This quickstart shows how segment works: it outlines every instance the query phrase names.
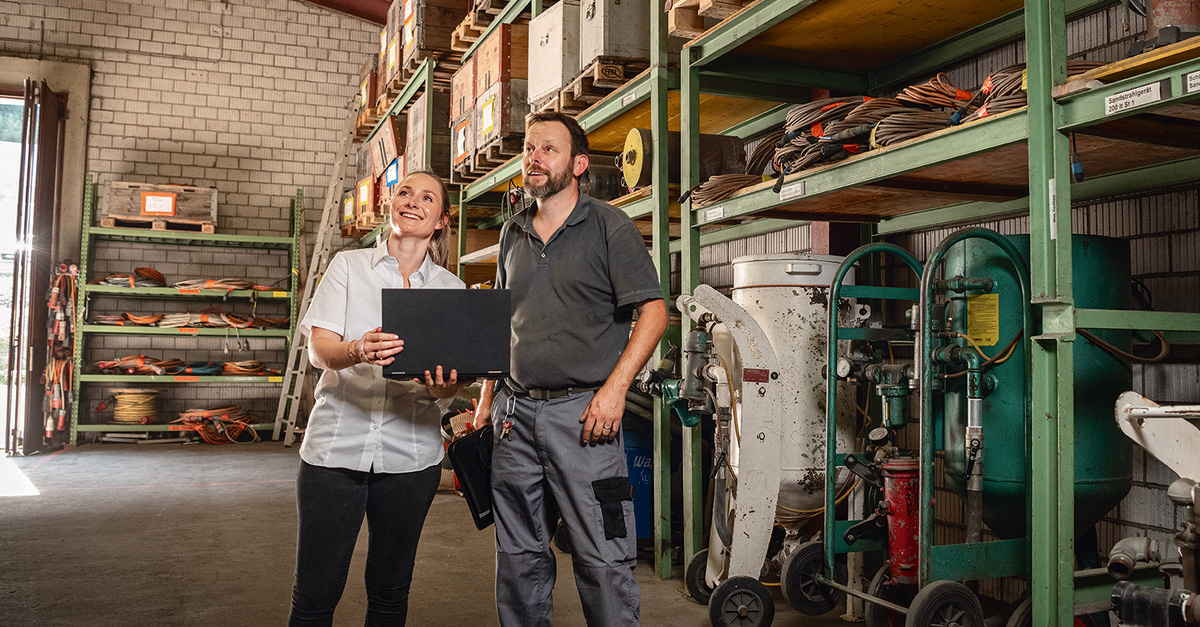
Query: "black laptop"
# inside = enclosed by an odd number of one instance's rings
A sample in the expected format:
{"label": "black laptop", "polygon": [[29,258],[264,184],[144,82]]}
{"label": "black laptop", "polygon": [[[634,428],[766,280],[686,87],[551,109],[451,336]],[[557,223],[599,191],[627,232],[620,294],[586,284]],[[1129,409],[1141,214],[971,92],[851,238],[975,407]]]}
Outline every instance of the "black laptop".
{"label": "black laptop", "polygon": [[395,334],[404,341],[404,348],[384,370],[384,377],[399,379],[423,378],[426,370],[433,374],[437,365],[442,365],[447,377],[450,369],[457,370],[459,380],[470,378],[504,378],[509,371],[511,320],[511,298],[509,290],[489,289],[406,289],[388,288],[382,290],[382,332]]}

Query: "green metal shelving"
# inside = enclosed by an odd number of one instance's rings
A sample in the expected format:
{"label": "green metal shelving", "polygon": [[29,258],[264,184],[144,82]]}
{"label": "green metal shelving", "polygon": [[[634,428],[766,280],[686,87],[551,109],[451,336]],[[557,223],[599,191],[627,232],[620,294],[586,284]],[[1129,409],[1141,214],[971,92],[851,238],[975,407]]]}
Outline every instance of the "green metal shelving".
{"label": "green metal shelving", "polygon": [[[768,187],[707,207],[683,211],[683,236],[680,244],[683,292],[690,292],[698,283],[699,228],[786,207],[802,212],[806,203],[817,203],[823,197],[920,170],[961,162],[983,152],[1025,143],[1028,162],[1028,196],[1003,202],[932,203],[926,211],[884,217],[878,231],[891,233],[1021,213],[1030,214],[1033,300],[1043,319],[1043,333],[1033,339],[1033,415],[1047,418],[1033,421],[1031,533],[1027,549],[1035,625],[1071,624],[1074,602],[1097,598],[1097,589],[1112,582],[1073,579],[1074,426],[1072,348],[1076,327],[1142,329],[1153,327],[1196,336],[1200,315],[1075,309],[1071,281],[1071,201],[1195,180],[1199,159],[1189,158],[1123,169],[1071,184],[1068,133],[1197,98],[1200,93],[1186,91],[1185,81],[1200,72],[1200,60],[1183,61],[1101,86],[1087,88],[1055,98],[1054,87],[1066,83],[1066,19],[1113,3],[1093,0],[1053,0],[1018,4],[1015,11],[943,35],[939,43],[905,50],[874,66],[848,69],[844,58],[828,60],[829,67],[787,67],[772,59],[738,63],[755,67],[755,75],[782,70],[814,87],[842,87],[873,96],[1006,42],[1024,38],[1028,63],[1029,107],[988,120],[936,133],[894,148],[868,153],[831,166],[786,176],[784,187],[792,197],[785,200]],[[696,185],[699,96],[704,79],[701,71],[735,55],[769,30],[815,6],[826,11],[855,6],[848,0],[760,0],[685,46],[681,56],[684,187]],[[1151,84],[1165,85],[1158,100],[1118,113],[1106,108],[1111,96]],[[955,0],[923,3],[923,12],[942,15],[987,6]],[[846,42],[876,45],[852,31],[841,34]],[[970,556],[942,553],[939,557],[961,562]],[[930,30],[944,28],[930,18]],[[800,32],[792,41],[807,41]],[[927,551],[920,561],[929,565]]]}
{"label": "green metal shelving", "polygon": [[[183,430],[173,425],[80,424],[81,387],[86,384],[105,383],[199,385],[276,385],[282,382],[281,376],[108,375],[83,373],[83,358],[87,336],[93,335],[122,335],[139,337],[180,336],[275,338],[290,340],[296,329],[298,302],[300,249],[299,240],[303,225],[303,197],[300,188],[290,202],[291,237],[233,235],[109,228],[93,226],[96,203],[96,187],[90,174],[85,179],[79,273],[79,294],[75,318],[76,330],[73,353],[73,379],[76,383],[76,401],[72,404],[69,442],[75,443],[80,432],[142,432]],[[287,251],[289,260],[286,290],[229,290],[132,287],[87,284],[94,245],[104,241],[111,241],[180,246]],[[285,329],[171,328],[87,324],[85,319],[89,297],[118,297],[152,299],[185,299],[209,301],[232,299],[254,302],[260,300],[287,301],[289,326]],[[273,423],[253,424],[255,429],[271,429]]]}

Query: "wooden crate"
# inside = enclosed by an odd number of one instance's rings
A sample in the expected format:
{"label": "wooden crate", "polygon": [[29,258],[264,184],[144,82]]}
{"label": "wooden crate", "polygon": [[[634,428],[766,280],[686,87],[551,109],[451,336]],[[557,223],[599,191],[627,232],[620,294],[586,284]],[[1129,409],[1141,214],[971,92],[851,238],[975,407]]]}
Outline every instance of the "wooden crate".
{"label": "wooden crate", "polygon": [[529,76],[528,91],[530,102],[540,102],[561,90],[578,72],[579,37],[579,5],[577,0],[562,0],[547,8],[529,23],[529,38],[527,67]]}
{"label": "wooden crate", "polygon": [[[524,134],[524,119],[528,112],[527,95],[527,81],[516,79],[510,81],[497,83],[478,97],[476,105],[476,152],[485,152],[495,145],[499,146],[487,154],[490,159],[495,160],[503,156],[510,156],[518,154],[520,141]],[[514,138],[517,145],[515,150],[512,146]]]}
{"label": "wooden crate", "polygon": [[[450,155],[449,92],[432,91],[424,92],[413,101],[407,116],[407,138],[405,151],[406,159],[406,174],[423,170],[431,170],[447,181],[450,177]],[[424,157],[425,142],[427,133],[431,144],[431,159],[427,163]],[[425,127],[424,113],[430,101],[431,122],[429,128]]]}
{"label": "wooden crate", "polygon": [[401,130],[401,121],[399,116],[392,115],[384,119],[379,131],[372,140],[378,143],[383,165],[389,164],[404,152],[405,140],[404,134]]}
{"label": "wooden crate", "polygon": [[453,122],[451,129],[451,156],[452,182],[470,180],[474,178],[471,168],[475,151],[474,108],[471,108]]}
{"label": "wooden crate", "polygon": [[341,205],[340,224],[343,227],[355,224],[356,220],[356,210],[355,193],[352,191],[348,191],[343,194]]}
{"label": "wooden crate", "polygon": [[215,227],[217,220],[217,190],[213,188],[178,185],[162,185],[128,182],[111,182],[103,218],[130,220],[140,223],[156,220],[168,220],[183,223],[209,224]]}
{"label": "wooden crate", "polygon": [[451,82],[451,98],[450,119],[456,120],[462,117],[464,113],[473,110],[477,95],[475,77],[476,60],[479,55],[474,55],[464,63],[454,75]]}
{"label": "wooden crate", "polygon": [[384,88],[387,82],[388,45],[390,41],[388,30],[386,27],[381,30],[379,38],[379,46],[376,65],[376,86],[375,103],[378,104],[382,96]]}
{"label": "wooden crate", "polygon": [[587,9],[579,14],[579,56],[576,71],[583,71],[600,57],[617,57],[649,60],[650,55],[649,42],[649,13],[642,3],[617,0],[589,0]]}
{"label": "wooden crate", "polygon": [[427,57],[433,57],[445,62],[438,65],[446,65],[451,72],[457,68],[458,62],[450,59],[452,55],[456,57],[450,46],[454,31],[467,15],[469,5],[463,0],[402,0],[403,6],[401,16],[402,53],[401,57],[402,67],[412,71]]}
{"label": "wooden crate", "polygon": [[362,224],[362,218],[375,214],[375,209],[377,201],[376,194],[376,179],[368,177],[358,181],[355,194],[355,208],[356,222]]}
{"label": "wooden crate", "polygon": [[528,76],[529,58],[529,26],[521,24],[503,24],[491,33],[479,46],[473,58],[476,62],[475,77],[475,92],[477,97],[496,83],[517,79],[526,80]]}
{"label": "wooden crate", "polygon": [[360,110],[365,110],[374,106],[378,92],[378,88],[376,82],[376,64],[377,60],[374,56],[370,56],[363,64],[360,70],[359,106]]}

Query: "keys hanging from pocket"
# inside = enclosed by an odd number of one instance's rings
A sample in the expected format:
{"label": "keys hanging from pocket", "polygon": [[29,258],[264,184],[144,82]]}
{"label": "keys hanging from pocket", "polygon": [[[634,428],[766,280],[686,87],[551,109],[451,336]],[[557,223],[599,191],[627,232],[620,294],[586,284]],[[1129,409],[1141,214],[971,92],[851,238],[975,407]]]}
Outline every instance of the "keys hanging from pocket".
{"label": "keys hanging from pocket", "polygon": [[512,441],[512,429],[514,425],[513,421],[509,420],[503,420],[502,427],[500,437],[507,440]]}

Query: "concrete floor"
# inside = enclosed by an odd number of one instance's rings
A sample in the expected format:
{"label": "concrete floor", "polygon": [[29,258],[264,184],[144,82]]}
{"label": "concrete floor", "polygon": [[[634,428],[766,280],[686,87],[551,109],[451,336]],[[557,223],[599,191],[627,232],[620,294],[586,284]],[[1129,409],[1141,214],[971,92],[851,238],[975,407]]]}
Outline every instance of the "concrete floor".
{"label": "concrete floor", "polygon": [[[297,449],[269,442],[246,446],[91,444],[50,455],[0,460],[0,498],[0,625],[190,626],[283,625],[286,620],[294,564],[295,518],[294,481],[298,460]],[[462,498],[446,493],[437,495],[423,533],[417,561],[409,617],[409,625],[495,625],[493,588],[494,558],[492,533],[475,531]],[[640,560],[636,572],[642,587],[643,625],[697,627],[708,624],[707,609],[687,597],[680,579],[661,580],[653,576],[649,560]],[[362,625],[365,606],[362,571],[366,540],[361,535],[348,583],[335,620],[335,625]],[[559,555],[555,604],[557,625],[584,625],[568,556]],[[776,592],[777,625],[823,627],[846,624],[835,615],[810,619],[791,610]],[[7,497],[5,475],[25,475],[40,494]]]}

